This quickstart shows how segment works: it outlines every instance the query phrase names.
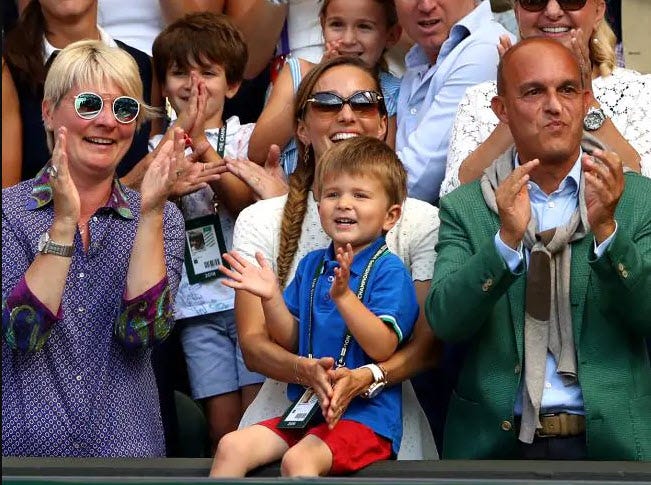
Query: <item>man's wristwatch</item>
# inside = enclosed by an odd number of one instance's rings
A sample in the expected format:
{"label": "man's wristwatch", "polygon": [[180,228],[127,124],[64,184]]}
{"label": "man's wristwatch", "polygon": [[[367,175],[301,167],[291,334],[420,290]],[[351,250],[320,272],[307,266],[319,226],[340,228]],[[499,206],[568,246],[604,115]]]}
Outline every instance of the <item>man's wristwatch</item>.
{"label": "man's wristwatch", "polygon": [[383,369],[379,365],[375,364],[368,364],[360,367],[361,368],[368,368],[372,372],[374,381],[364,392],[361,396],[364,398],[369,399],[376,397],[382,391],[386,384],[386,375]]}
{"label": "man's wristwatch", "polygon": [[74,245],[63,245],[55,242],[51,240],[48,232],[45,232],[40,236],[37,247],[38,251],[43,254],[52,254],[64,257],[71,257],[74,252]]}
{"label": "man's wristwatch", "polygon": [[587,113],[584,118],[584,129],[587,131],[593,131],[598,130],[602,126],[606,119],[606,116],[603,110],[599,107],[593,107],[590,107]]}

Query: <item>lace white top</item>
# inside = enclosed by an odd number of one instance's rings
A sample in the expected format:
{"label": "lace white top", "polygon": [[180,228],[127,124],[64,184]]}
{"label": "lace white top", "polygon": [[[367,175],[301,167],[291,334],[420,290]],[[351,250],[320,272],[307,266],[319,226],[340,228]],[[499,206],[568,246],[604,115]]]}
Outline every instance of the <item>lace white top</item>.
{"label": "lace white top", "polygon": [[[630,69],[615,68],[611,76],[599,77],[593,80],[594,94],[605,113],[609,117],[625,139],[637,150],[641,157],[642,174],[651,178],[651,75],[639,73]],[[496,95],[496,82],[490,81],[468,88],[458,107],[447,157],[446,173],[441,189],[441,196],[450,192],[460,185],[458,177],[459,168],[464,159],[474,151],[492,132],[499,122],[490,106],[491,98]]]}
{"label": "lace white top", "polygon": [[[403,206],[403,213],[399,221],[385,236],[389,249],[401,258],[415,281],[426,281],[432,279],[439,223],[438,210],[426,202],[408,198]],[[283,211],[287,195],[257,202],[243,210],[237,219],[234,232],[233,246],[244,258],[256,264],[255,253],[261,252],[275,271],[279,245],[279,237]],[[403,385],[403,435],[398,459],[437,459],[438,455],[426,416],[417,400],[410,382],[406,381]],[[282,415],[289,404],[286,394],[286,384],[268,378],[254,401],[244,414],[240,427],[248,426],[269,418]],[[288,282],[293,278],[298,262],[310,251],[327,246],[331,241],[321,227],[316,203],[311,191],[308,196],[308,205],[296,254],[288,276]]]}

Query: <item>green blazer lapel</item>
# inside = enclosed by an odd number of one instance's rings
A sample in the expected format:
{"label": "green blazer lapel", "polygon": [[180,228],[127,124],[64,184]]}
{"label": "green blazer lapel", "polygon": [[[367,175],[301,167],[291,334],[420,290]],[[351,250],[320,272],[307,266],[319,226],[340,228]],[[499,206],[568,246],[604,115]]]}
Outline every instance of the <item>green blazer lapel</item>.
{"label": "green blazer lapel", "polygon": [[588,255],[593,249],[593,242],[594,238],[591,232],[582,239],[572,244],[572,255],[570,279],[570,302],[572,306],[572,316],[573,330],[575,345],[578,344],[581,333],[584,312],[586,300],[586,295],[590,274],[590,267],[588,261]]}

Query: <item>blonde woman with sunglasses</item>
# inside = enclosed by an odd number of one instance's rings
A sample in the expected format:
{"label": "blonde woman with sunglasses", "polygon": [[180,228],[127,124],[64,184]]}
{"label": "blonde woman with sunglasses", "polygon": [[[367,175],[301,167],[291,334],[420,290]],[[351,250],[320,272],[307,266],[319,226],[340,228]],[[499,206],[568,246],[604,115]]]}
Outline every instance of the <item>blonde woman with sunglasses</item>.
{"label": "blonde woman with sunglasses", "polygon": [[[548,37],[560,41],[578,56],[583,67],[583,86],[593,94],[583,127],[620,155],[628,168],[651,177],[651,130],[648,119],[651,114],[651,76],[627,69],[615,67],[615,36],[604,17],[606,5],[604,0],[516,0],[514,7],[521,38]],[[499,122],[490,107],[490,99],[496,95],[496,83],[492,81],[479,84],[468,89],[457,110],[447,159],[446,174],[441,190],[441,197],[460,185],[479,178],[486,167],[514,142],[507,125]],[[503,42],[498,48],[502,53],[511,43]]]}
{"label": "blonde woman with sunglasses", "polygon": [[2,455],[25,456],[165,456],[165,447],[157,390],[150,361],[152,346],[166,338],[173,324],[172,303],[177,289],[183,257],[183,220],[179,211],[167,199],[178,174],[194,161],[185,157],[182,129],[157,152],[143,178],[140,194],[123,186],[116,177],[116,168],[128,149],[138,127],[149,117],[150,109],[142,100],[142,86],[135,61],[125,52],[96,41],[81,41],[64,48],[53,62],[44,84],[43,117],[52,156],[36,177],[2,191],[2,292],[3,298]]}

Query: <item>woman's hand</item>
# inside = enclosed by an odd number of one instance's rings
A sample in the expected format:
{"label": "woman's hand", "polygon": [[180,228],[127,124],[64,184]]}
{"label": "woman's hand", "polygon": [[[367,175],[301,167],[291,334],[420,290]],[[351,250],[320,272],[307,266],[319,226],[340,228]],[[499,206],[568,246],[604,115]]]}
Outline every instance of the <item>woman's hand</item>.
{"label": "woman's hand", "polygon": [[175,177],[172,160],[175,141],[166,140],[150,164],[144,176],[140,187],[141,195],[141,215],[152,213],[159,213],[162,215],[164,205],[170,194],[175,182]]}
{"label": "woman's hand", "polygon": [[333,388],[329,406],[324,411],[324,417],[330,429],[334,427],[341,418],[352,400],[368,388],[373,382],[372,375],[368,369],[356,369],[352,370],[344,367],[328,371]]}
{"label": "woman's hand", "polygon": [[512,43],[510,37],[507,35],[501,35],[499,39],[499,42],[497,46],[499,57],[502,58],[506,52],[506,51],[512,47]]}
{"label": "woman's hand", "polygon": [[67,146],[67,128],[59,127],[56,138],[51,160],[51,164],[48,170],[50,177],[49,181],[51,185],[54,204],[54,225],[58,228],[67,232],[70,231],[73,236],[76,231],[80,216],[81,210],[81,205],[78,191],[70,175],[68,163]]}
{"label": "woman's hand", "polygon": [[280,165],[280,148],[276,145],[271,145],[267,158],[263,167],[249,160],[243,159],[225,159],[227,169],[243,181],[252,189],[256,200],[266,199],[286,194],[288,193],[288,186],[283,169]]}
{"label": "woman's hand", "polygon": [[583,30],[579,28],[570,30],[571,42],[571,49],[578,61],[581,72],[583,85],[583,89],[593,94],[592,83],[592,66],[589,53],[588,41],[584,40]]}
{"label": "woman's hand", "polygon": [[260,266],[259,268],[245,260],[238,252],[234,250],[223,255],[224,259],[230,264],[231,270],[222,265],[217,268],[229,279],[223,279],[221,284],[237,290],[245,290],[265,300],[269,300],[281,293],[275,273],[264,257],[262,253],[256,252],[255,256]]}

